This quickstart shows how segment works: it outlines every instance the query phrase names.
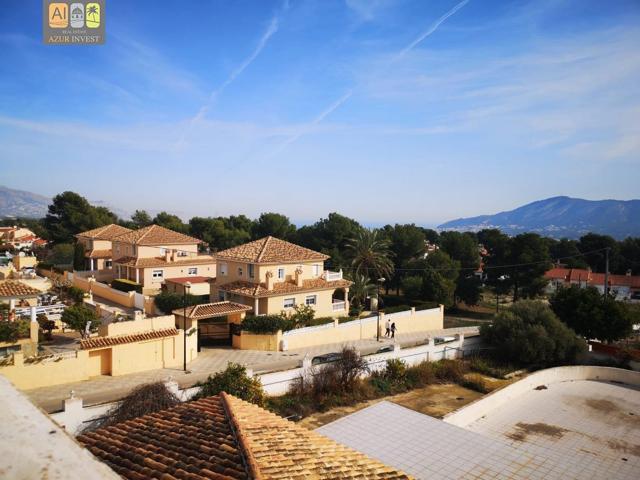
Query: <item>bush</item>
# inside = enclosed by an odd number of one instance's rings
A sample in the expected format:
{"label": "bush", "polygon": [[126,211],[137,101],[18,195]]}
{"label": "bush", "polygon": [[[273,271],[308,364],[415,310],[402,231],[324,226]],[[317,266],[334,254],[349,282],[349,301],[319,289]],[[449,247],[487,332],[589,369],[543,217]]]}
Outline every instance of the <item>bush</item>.
{"label": "bush", "polygon": [[84,298],[85,293],[84,290],[74,286],[71,286],[67,288],[67,293],[72,300],[77,303],[82,303]]}
{"label": "bush", "polygon": [[249,377],[244,366],[236,363],[230,362],[225,370],[208,377],[206,381],[196,383],[195,386],[201,387],[200,391],[194,396],[194,400],[220,394],[223,391],[238,398],[255,404],[260,406],[264,406],[265,400],[265,394],[260,381],[257,377]]}
{"label": "bush", "polygon": [[27,320],[17,320],[12,322],[4,321],[0,321],[0,342],[14,343],[21,338],[30,338],[30,322]]}
{"label": "bush", "polygon": [[140,385],[120,401],[101,418],[89,424],[85,432],[115,424],[167,409],[179,404],[180,400],[161,382],[156,382],[150,384]]}
{"label": "bush", "polygon": [[435,383],[436,379],[434,366],[431,362],[425,361],[418,364],[407,368],[406,375],[406,383],[411,388],[423,387],[427,385]]}
{"label": "bush", "polygon": [[142,285],[134,281],[126,279],[116,279],[111,282],[111,287],[117,290],[124,292],[136,291],[138,293],[142,293]]}
{"label": "bush", "polygon": [[406,364],[403,360],[399,359],[391,359],[387,360],[385,369],[383,374],[385,378],[395,383],[400,383],[404,382],[406,378],[407,368]]}
{"label": "bush", "polygon": [[84,338],[86,331],[88,324],[90,331],[95,331],[100,323],[99,317],[94,310],[82,303],[78,303],[65,309],[60,319],[71,328],[79,332]]}
{"label": "bush", "polygon": [[[308,323],[308,324],[302,326],[314,326],[323,325],[334,322],[334,318],[332,317],[317,317],[319,318],[315,318]],[[300,327],[295,327],[298,328]]]}
{"label": "bush", "polygon": [[279,315],[274,315],[254,316],[253,315],[245,317],[241,324],[242,330],[257,334],[273,334],[278,332],[279,330],[286,331],[293,329],[294,325],[292,321]]}
{"label": "bush", "polygon": [[418,275],[405,277],[401,281],[401,286],[402,290],[407,298],[411,300],[416,300],[420,299],[422,291],[422,277]]}
{"label": "bush", "polygon": [[292,322],[293,328],[298,328],[307,326],[311,326],[315,316],[315,311],[312,306],[301,304],[297,304],[294,308],[290,313],[284,312],[286,311],[281,312],[280,316]]}
{"label": "bush", "polygon": [[464,364],[459,360],[444,359],[439,361],[434,364],[435,370],[435,377],[440,381],[446,383],[459,383],[463,380],[466,369]]}
{"label": "bush", "polygon": [[411,310],[411,307],[407,305],[399,305],[397,306],[387,307],[383,309],[383,310],[385,314],[389,314]]}
{"label": "bush", "polygon": [[[164,291],[155,296],[154,301],[155,305],[163,312],[167,314],[171,314],[175,310],[185,307],[185,296],[181,294]],[[186,307],[201,303],[201,299],[197,296],[186,294]]]}
{"label": "bush", "polygon": [[485,380],[480,375],[476,374],[471,374],[462,378],[462,379],[459,383],[462,387],[482,393],[489,393],[491,390],[487,385]]}
{"label": "bush", "polygon": [[578,355],[586,351],[586,344],[584,339],[577,337],[575,332],[562,323],[545,303],[528,300],[515,302],[509,309],[498,314],[492,324],[482,324],[480,331],[483,340],[495,348],[497,357],[507,361],[512,361],[522,365],[546,366],[572,363],[576,361]]}
{"label": "bush", "polygon": [[42,313],[37,315],[37,321],[41,330],[44,332],[44,336],[46,340],[51,340],[52,336],[52,332],[55,328],[55,321],[49,320],[46,314]]}
{"label": "bush", "polygon": [[499,379],[504,379],[509,372],[513,370],[513,368],[503,367],[495,365],[487,359],[478,356],[474,356],[469,359],[467,363],[470,370]]}

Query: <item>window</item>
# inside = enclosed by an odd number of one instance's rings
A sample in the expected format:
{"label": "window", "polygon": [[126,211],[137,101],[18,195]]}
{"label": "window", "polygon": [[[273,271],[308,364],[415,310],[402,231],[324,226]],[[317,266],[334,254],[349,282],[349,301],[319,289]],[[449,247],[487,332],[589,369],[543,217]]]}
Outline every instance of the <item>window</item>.
{"label": "window", "polygon": [[242,267],[238,267],[238,276],[242,276],[243,274],[243,269]]}
{"label": "window", "polygon": [[305,297],[305,304],[308,305],[316,305],[317,296],[315,295],[310,295]]}
{"label": "window", "polygon": [[188,256],[188,252],[183,250],[178,250],[177,252],[177,256],[180,257],[184,257]]}
{"label": "window", "polygon": [[285,298],[283,302],[283,308],[287,309],[288,308],[294,308],[295,306],[295,298]]}
{"label": "window", "polygon": [[105,263],[105,268],[112,268],[112,260],[106,260]]}
{"label": "window", "polygon": [[313,275],[317,277],[318,276],[320,275],[320,265],[316,265],[318,264],[314,265],[313,266]]}
{"label": "window", "polygon": [[254,278],[254,264],[249,264],[248,267],[248,274],[249,278]]}
{"label": "window", "polygon": [[167,249],[164,247],[160,247],[160,256],[165,256]]}
{"label": "window", "polygon": [[157,279],[162,279],[163,277],[163,270],[153,270],[152,273],[152,278]]}
{"label": "window", "polygon": [[280,280],[284,280],[285,276],[285,269],[283,268],[278,268],[277,274],[277,278]]}
{"label": "window", "polygon": [[193,267],[188,269],[188,275],[192,276],[197,275],[198,271],[197,267]]}
{"label": "window", "polygon": [[220,266],[220,275],[222,275],[226,276],[227,274],[227,264],[225,263],[221,263]]}

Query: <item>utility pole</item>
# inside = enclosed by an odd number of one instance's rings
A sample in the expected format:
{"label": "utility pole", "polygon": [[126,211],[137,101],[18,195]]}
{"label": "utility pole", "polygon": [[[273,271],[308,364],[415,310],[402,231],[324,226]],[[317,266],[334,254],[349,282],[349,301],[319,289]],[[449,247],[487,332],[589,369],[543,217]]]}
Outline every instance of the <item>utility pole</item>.
{"label": "utility pole", "polygon": [[605,250],[605,265],[604,290],[605,300],[608,296],[609,286],[609,252],[610,248],[608,246]]}

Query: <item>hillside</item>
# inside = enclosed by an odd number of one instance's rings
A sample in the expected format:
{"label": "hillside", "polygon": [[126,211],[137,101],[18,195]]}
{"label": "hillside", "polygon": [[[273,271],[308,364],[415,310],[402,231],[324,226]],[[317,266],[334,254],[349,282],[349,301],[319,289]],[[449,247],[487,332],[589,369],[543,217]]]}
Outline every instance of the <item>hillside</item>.
{"label": "hillside", "polygon": [[586,233],[591,232],[610,235],[618,239],[622,239],[628,236],[640,236],[640,200],[621,201],[617,200],[602,200],[594,201],[560,196],[530,203],[510,211],[501,212],[493,215],[485,215],[453,220],[438,226],[439,230],[477,231],[486,228],[498,228],[504,232],[512,235],[525,232],[534,232],[557,238],[565,237],[577,238]]}
{"label": "hillside", "polygon": [[19,217],[40,218],[45,216],[50,199],[40,195],[25,191],[13,189],[0,185],[0,218],[5,217]]}

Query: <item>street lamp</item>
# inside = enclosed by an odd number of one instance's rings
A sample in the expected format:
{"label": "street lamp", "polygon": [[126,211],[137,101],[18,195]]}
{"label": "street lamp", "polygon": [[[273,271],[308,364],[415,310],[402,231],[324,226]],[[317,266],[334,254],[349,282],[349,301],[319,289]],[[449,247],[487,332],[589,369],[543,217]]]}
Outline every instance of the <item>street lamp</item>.
{"label": "street lamp", "polygon": [[[500,312],[499,311],[499,287],[497,283],[496,285],[496,313]],[[504,282],[507,278],[508,280],[508,276],[505,275],[502,275],[496,279],[500,282]]]}
{"label": "street lamp", "polygon": [[184,291],[183,302],[184,306],[183,321],[183,369],[186,374],[187,370],[186,365],[187,357],[187,351],[186,344],[187,330],[186,326],[187,320],[187,294],[191,287],[191,283],[187,281],[184,285]]}
{"label": "street lamp", "polygon": [[379,343],[380,339],[380,289],[381,285],[385,282],[385,279],[386,278],[382,277],[377,280],[377,311],[378,315],[377,316],[377,340]]}

